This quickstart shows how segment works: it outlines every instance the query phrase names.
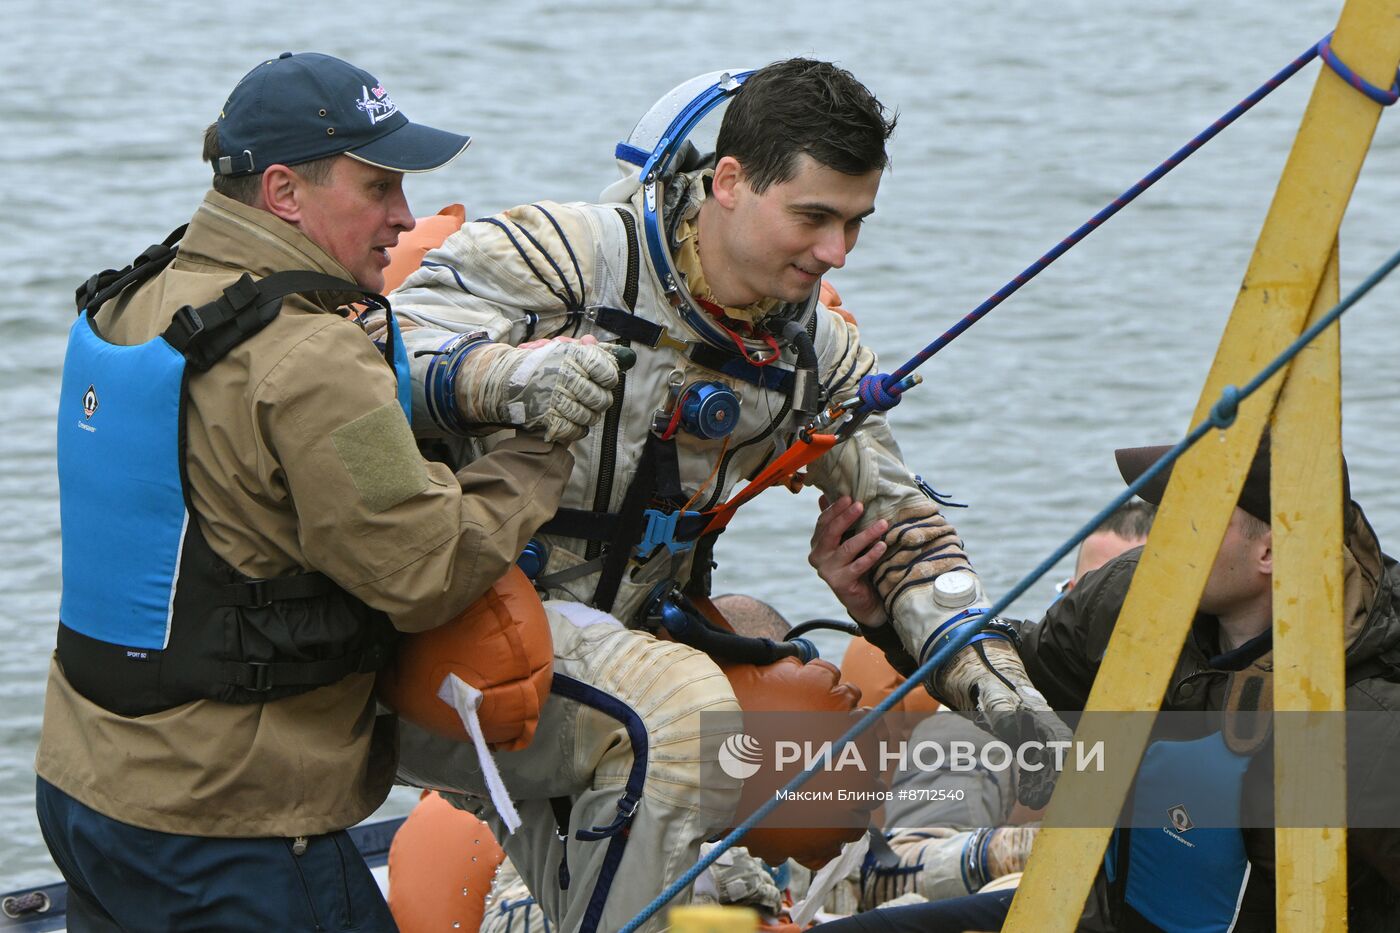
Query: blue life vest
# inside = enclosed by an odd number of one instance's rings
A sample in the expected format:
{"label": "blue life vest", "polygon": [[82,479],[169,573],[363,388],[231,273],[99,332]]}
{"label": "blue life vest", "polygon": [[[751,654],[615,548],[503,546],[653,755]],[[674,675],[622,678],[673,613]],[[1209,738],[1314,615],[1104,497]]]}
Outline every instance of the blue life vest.
{"label": "blue life vest", "polygon": [[[1146,749],[1133,792],[1131,830],[1115,830],[1105,858],[1105,869],[1110,883],[1121,883],[1124,901],[1143,918],[1167,933],[1225,933],[1233,928],[1251,869],[1240,828],[1242,786],[1251,758],[1228,749],[1220,732],[1192,741],[1157,741]],[[1124,866],[1126,878],[1117,877]]]}
{"label": "blue life vest", "polygon": [[[59,402],[57,439],[63,562],[58,657],[71,684],[92,701],[122,715],[141,715],[202,698],[238,703],[263,702],[330,684],[352,673],[373,671],[387,662],[395,633],[387,619],[317,572],[256,581],[236,572],[212,552],[195,519],[185,484],[184,449],[186,382],[191,372],[206,370],[276,317],[285,295],[318,291],[369,293],[355,284],[313,272],[280,272],[255,283],[247,274],[207,306],[181,308],[162,335],[139,345],[112,344],[100,335],[92,316],[104,301],[160,271],[176,254],[171,240],[161,253],[148,252],[125,271],[104,273],[79,291],[80,312],[70,331]],[[385,355],[397,376],[399,400],[408,416],[408,361],[396,322],[384,301],[389,324]]]}

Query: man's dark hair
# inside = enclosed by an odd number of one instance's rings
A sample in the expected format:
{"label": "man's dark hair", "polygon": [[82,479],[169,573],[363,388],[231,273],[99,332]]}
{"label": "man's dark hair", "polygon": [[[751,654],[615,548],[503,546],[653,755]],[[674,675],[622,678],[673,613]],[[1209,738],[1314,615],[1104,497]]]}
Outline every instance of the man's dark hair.
{"label": "man's dark hair", "polygon": [[848,175],[860,175],[887,167],[885,144],[898,120],[851,73],[831,63],[796,57],[767,65],[750,76],[728,105],[716,142],[716,159],[732,155],[742,166],[746,182],[758,194],[773,184],[788,181],[796,174],[798,155],[805,153],[823,165]]}
{"label": "man's dark hair", "polygon": [[[261,173],[234,177],[217,174],[213,176],[213,188],[220,194],[250,206],[256,204],[261,186]],[[298,175],[313,185],[324,185],[330,181],[333,162],[339,156],[331,156],[291,166]],[[218,125],[216,121],[205,129],[203,144],[203,162],[210,164],[228,153],[223,152],[218,138]]]}
{"label": "man's dark hair", "polygon": [[1151,503],[1134,498],[1120,506],[1095,528],[1094,532],[1112,532],[1123,538],[1131,540],[1146,538],[1150,530],[1155,515],[1156,507]]}

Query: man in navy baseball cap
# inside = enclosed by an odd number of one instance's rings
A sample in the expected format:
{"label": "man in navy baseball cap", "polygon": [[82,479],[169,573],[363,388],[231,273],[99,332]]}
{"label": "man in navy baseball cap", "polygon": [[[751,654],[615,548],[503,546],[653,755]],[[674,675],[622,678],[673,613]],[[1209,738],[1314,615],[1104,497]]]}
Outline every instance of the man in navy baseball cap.
{"label": "man in navy baseball cap", "polygon": [[470,138],[410,122],[380,81],[365,70],[326,54],[285,52],[256,66],[240,80],[205,133],[203,157],[212,167],[214,192],[284,220],[331,256],[357,284],[374,291],[382,290],[389,249],[415,224],[403,192],[403,173],[428,171],[443,166],[467,148]]}
{"label": "man in navy baseball cap", "polygon": [[[395,778],[398,740],[394,721],[378,715],[373,674],[392,657],[396,631],[419,631],[454,619],[509,569],[529,538],[557,510],[572,459],[565,445],[534,437],[509,438],[461,473],[422,459],[412,432],[407,350],[387,313],[380,348],[344,304],[383,290],[387,251],[415,222],[403,192],[404,173],[438,168],[463,150],[468,138],[412,124],[374,76],[327,55],[289,54],[264,62],[242,79],[204,135],[203,161],[214,168],[213,185],[186,224],[121,270],[100,271],[81,286],[56,409],[66,427],[57,454],[67,574],[35,766],[37,815],[46,843],[66,882],[69,930],[392,931],[397,927],[377,883],[346,831],[381,806]],[[548,416],[574,399],[571,370],[533,366],[530,396]],[[600,419],[612,392],[606,387],[588,416]]]}
{"label": "man in navy baseball cap", "polygon": [[219,147],[225,154],[213,160],[215,174],[234,177],[255,174],[276,163],[292,166],[343,153],[371,165],[400,172],[421,172],[436,169],[451,161],[469,145],[470,137],[411,123],[376,77],[349,63],[326,54],[284,52],[277,58],[260,63],[237,84],[223,107],[217,125]]}

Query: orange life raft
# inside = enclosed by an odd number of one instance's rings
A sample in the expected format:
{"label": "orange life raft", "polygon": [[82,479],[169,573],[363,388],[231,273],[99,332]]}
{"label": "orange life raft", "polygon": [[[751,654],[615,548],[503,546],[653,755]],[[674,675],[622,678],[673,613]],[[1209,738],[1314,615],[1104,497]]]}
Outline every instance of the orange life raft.
{"label": "orange life raft", "polygon": [[389,885],[388,904],[401,933],[439,933],[452,930],[477,931],[484,917],[487,896],[505,855],[485,823],[468,813],[455,808],[435,792],[425,790],[419,802],[392,839],[388,860]]}
{"label": "orange life raft", "polygon": [[417,219],[414,229],[400,235],[398,243],[388,250],[390,262],[384,271],[385,281],[383,288],[385,294],[402,284],[411,273],[419,268],[426,253],[439,246],[465,223],[465,209],[463,204],[449,204],[435,215]]}
{"label": "orange life raft", "polygon": [[438,628],[402,636],[394,662],[381,671],[376,685],[381,699],[407,720],[437,735],[464,742],[471,739],[456,710],[438,697],[439,686],[453,673],[485,695],[477,712],[487,744],[498,750],[520,750],[527,746],[535,733],[543,704],[548,697],[552,675],[552,640],[545,612],[535,590],[522,571],[513,566],[492,588],[457,618]]}

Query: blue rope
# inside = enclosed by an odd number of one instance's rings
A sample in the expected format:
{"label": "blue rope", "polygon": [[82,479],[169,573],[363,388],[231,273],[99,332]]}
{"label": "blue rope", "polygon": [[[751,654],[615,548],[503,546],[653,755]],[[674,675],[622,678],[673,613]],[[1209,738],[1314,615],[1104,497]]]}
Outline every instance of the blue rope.
{"label": "blue rope", "polygon": [[1317,44],[1318,54],[1329,67],[1354,88],[1382,106],[1393,105],[1400,97],[1400,69],[1398,69],[1396,79],[1389,91],[1371,84],[1354,72],[1340,60],[1332,50],[1330,42],[1332,37],[1330,33]]}
{"label": "blue rope", "polygon": [[[964,625],[896,689],[833,743],[832,753],[834,757],[968,644],[994,619],[1066,556],[1123,504],[1127,502],[1211,430],[1228,428],[1235,420],[1239,404],[1282,369],[1299,352],[1400,265],[1400,250],[1261,370],[1242,389],[1227,385],[1208,417],[1150,467],[1004,595],[977,621]],[[669,886],[622,929],[620,933],[632,933],[644,922],[654,915],[781,803],[781,798],[804,786],[817,772],[805,769],[736,827],[700,861]]]}
{"label": "blue rope", "polygon": [[1393,103],[1400,95],[1400,72],[1394,90],[1387,92],[1367,83],[1344,64],[1331,50],[1329,33],[1111,202],[970,312],[892,374],[866,377],[879,380],[885,392],[861,384],[857,392],[864,412],[888,410],[898,403],[901,392],[895,385],[950,343],[1149,188],[1315,58],[1320,57],[1352,86],[1380,104]]}

